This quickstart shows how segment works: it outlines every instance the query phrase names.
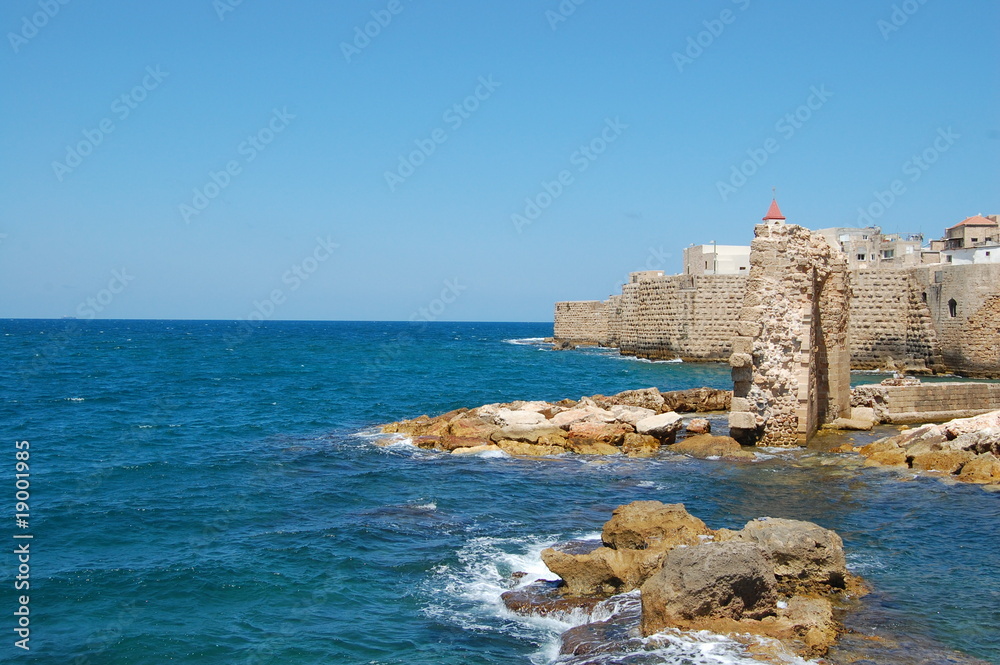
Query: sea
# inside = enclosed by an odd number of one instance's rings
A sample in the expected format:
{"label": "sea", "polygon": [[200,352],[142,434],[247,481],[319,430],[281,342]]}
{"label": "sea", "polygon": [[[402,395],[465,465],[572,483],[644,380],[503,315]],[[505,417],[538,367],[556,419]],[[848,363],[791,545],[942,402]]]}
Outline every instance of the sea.
{"label": "sea", "polygon": [[499,594],[515,585],[551,576],[540,560],[541,549],[564,540],[595,538],[615,507],[638,499],[679,503],[713,527],[737,528],[759,516],[812,520],[842,535],[851,569],[873,587],[854,623],[859,651],[842,654],[842,663],[1000,663],[1000,495],[973,486],[889,473],[820,449],[762,450],[753,463],[696,460],[666,452],[652,459],[573,457],[518,459],[503,455],[455,456],[417,449],[404,440],[378,446],[378,424],[492,402],[564,399],[652,386],[665,390],[731,386],[726,364],[647,362],[602,349],[550,350],[551,323],[246,322],[102,320],[0,320],[1,537],[6,543],[0,559],[0,662],[55,665],[198,664],[540,665],[549,663],[720,664],[753,663],[738,644],[712,634],[670,634],[655,642],[633,641],[585,657],[559,653],[561,632],[598,617],[567,615],[527,618],[506,611]]}

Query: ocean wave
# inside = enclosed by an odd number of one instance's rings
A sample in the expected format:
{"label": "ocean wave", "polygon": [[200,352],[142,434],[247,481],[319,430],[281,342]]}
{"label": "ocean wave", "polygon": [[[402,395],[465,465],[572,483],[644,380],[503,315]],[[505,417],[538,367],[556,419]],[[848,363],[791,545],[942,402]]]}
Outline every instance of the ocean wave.
{"label": "ocean wave", "polygon": [[[545,616],[526,616],[509,611],[500,597],[505,591],[521,589],[539,580],[554,581],[560,578],[547,568],[541,558],[541,551],[561,541],[555,536],[537,536],[526,539],[507,537],[479,537],[471,539],[457,554],[457,564],[442,564],[433,570],[429,583],[430,604],[423,610],[426,615],[437,620],[454,623],[466,630],[500,633],[540,646],[529,658],[534,665],[621,664],[665,665],[677,663],[696,665],[759,665],[759,661],[748,657],[745,646],[726,637],[705,631],[685,632],[670,630],[646,638],[640,637],[637,631],[640,601],[639,591],[614,596],[600,603],[590,611],[553,612]],[[602,644],[600,650],[577,656],[560,653],[563,633],[572,629],[591,631],[588,627],[593,624],[599,636],[598,623],[610,620],[629,624],[628,636],[617,650],[614,645]],[[573,540],[600,541],[600,531],[579,536]],[[795,658],[787,662],[794,664],[807,662]],[[524,573],[515,579],[514,573]]]}
{"label": "ocean wave", "polygon": [[506,339],[502,340],[504,343],[516,345],[537,345],[550,344],[545,340],[548,338],[514,338],[512,339]]}

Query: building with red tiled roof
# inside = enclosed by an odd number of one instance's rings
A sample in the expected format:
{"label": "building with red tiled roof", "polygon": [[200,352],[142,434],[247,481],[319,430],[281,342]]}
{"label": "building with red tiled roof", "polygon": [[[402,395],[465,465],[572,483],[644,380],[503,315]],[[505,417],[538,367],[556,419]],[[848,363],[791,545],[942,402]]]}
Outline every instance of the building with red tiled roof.
{"label": "building with red tiled roof", "polygon": [[976,215],[965,219],[946,230],[944,241],[946,250],[962,249],[990,244],[1000,244],[1000,223],[998,223],[995,215],[990,218],[980,215]]}

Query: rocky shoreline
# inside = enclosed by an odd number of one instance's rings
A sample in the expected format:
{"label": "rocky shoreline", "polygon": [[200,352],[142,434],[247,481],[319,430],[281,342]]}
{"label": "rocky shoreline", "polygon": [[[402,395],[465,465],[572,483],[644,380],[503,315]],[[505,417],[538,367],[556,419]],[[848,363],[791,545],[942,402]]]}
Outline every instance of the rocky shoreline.
{"label": "rocky shoreline", "polygon": [[[471,409],[460,409],[432,418],[426,415],[381,426],[382,433],[407,436],[418,447],[460,455],[499,451],[512,455],[537,457],[569,453],[584,455],[626,455],[632,457],[648,457],[656,454],[663,445],[670,445],[673,451],[701,457],[717,456],[733,459],[753,459],[754,455],[729,437],[710,435],[710,422],[703,418],[685,418],[680,414],[720,412],[729,408],[732,392],[707,388],[667,392],[648,388],[623,392],[613,396],[595,395],[577,400],[516,402],[490,404]],[[689,435],[678,444],[677,436],[683,430]]]}
{"label": "rocky shoreline", "polygon": [[[617,508],[603,528],[600,545],[587,551],[585,543],[570,543],[541,552],[544,563],[562,582],[540,580],[502,595],[505,605],[515,613],[541,616],[576,611],[592,614],[597,606],[612,607],[612,617],[599,625],[587,624],[563,633],[561,654],[582,655],[595,653],[612,643],[651,637],[667,630],[706,631],[727,636],[745,644],[752,655],[774,663],[795,656],[812,658],[824,655],[845,630],[836,610],[843,610],[851,600],[867,593],[863,581],[847,571],[842,540],[836,533],[809,522],[770,518],[754,519],[738,531],[723,529],[713,530],[679,504],[665,504],[655,501],[639,501]],[[617,638],[610,640],[607,632],[617,626]],[[594,630],[604,635],[594,640]]]}
{"label": "rocky shoreline", "polygon": [[972,417],[957,419],[941,424],[930,424],[912,429],[906,429],[896,435],[884,438],[861,447],[843,446],[837,452],[857,452],[866,458],[865,465],[917,473],[923,475],[1000,488],[1000,410]]}
{"label": "rocky shoreline", "polygon": [[[612,396],[598,395],[554,402],[524,401],[490,404],[471,409],[463,408],[433,417],[425,415],[381,426],[381,432],[388,436],[377,443],[386,445],[405,437],[419,448],[462,455],[499,452],[518,457],[541,457],[566,454],[605,456],[652,457],[664,450],[700,458],[746,461],[757,460],[753,446],[742,446],[732,437],[713,434],[710,420],[701,415],[724,413],[730,407],[732,392],[708,388],[663,392],[652,388],[625,391]],[[865,465],[980,485],[989,490],[1000,490],[1000,410],[988,413],[910,429],[905,424],[901,432],[863,445],[844,444],[824,450],[831,453],[858,454],[865,458]],[[851,418],[842,418],[824,426],[823,431],[870,431],[880,419],[874,408],[854,406]]]}

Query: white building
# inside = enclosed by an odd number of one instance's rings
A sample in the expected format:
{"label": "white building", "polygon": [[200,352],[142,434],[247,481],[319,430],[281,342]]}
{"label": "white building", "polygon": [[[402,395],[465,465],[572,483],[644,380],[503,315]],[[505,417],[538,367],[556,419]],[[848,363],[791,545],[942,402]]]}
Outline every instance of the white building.
{"label": "white building", "polygon": [[982,264],[1000,264],[1000,244],[993,244],[957,249],[945,250],[941,252],[942,262],[957,265]]}
{"label": "white building", "polygon": [[750,246],[720,245],[714,244],[696,245],[684,249],[683,255],[684,275],[749,275],[750,261]]}

